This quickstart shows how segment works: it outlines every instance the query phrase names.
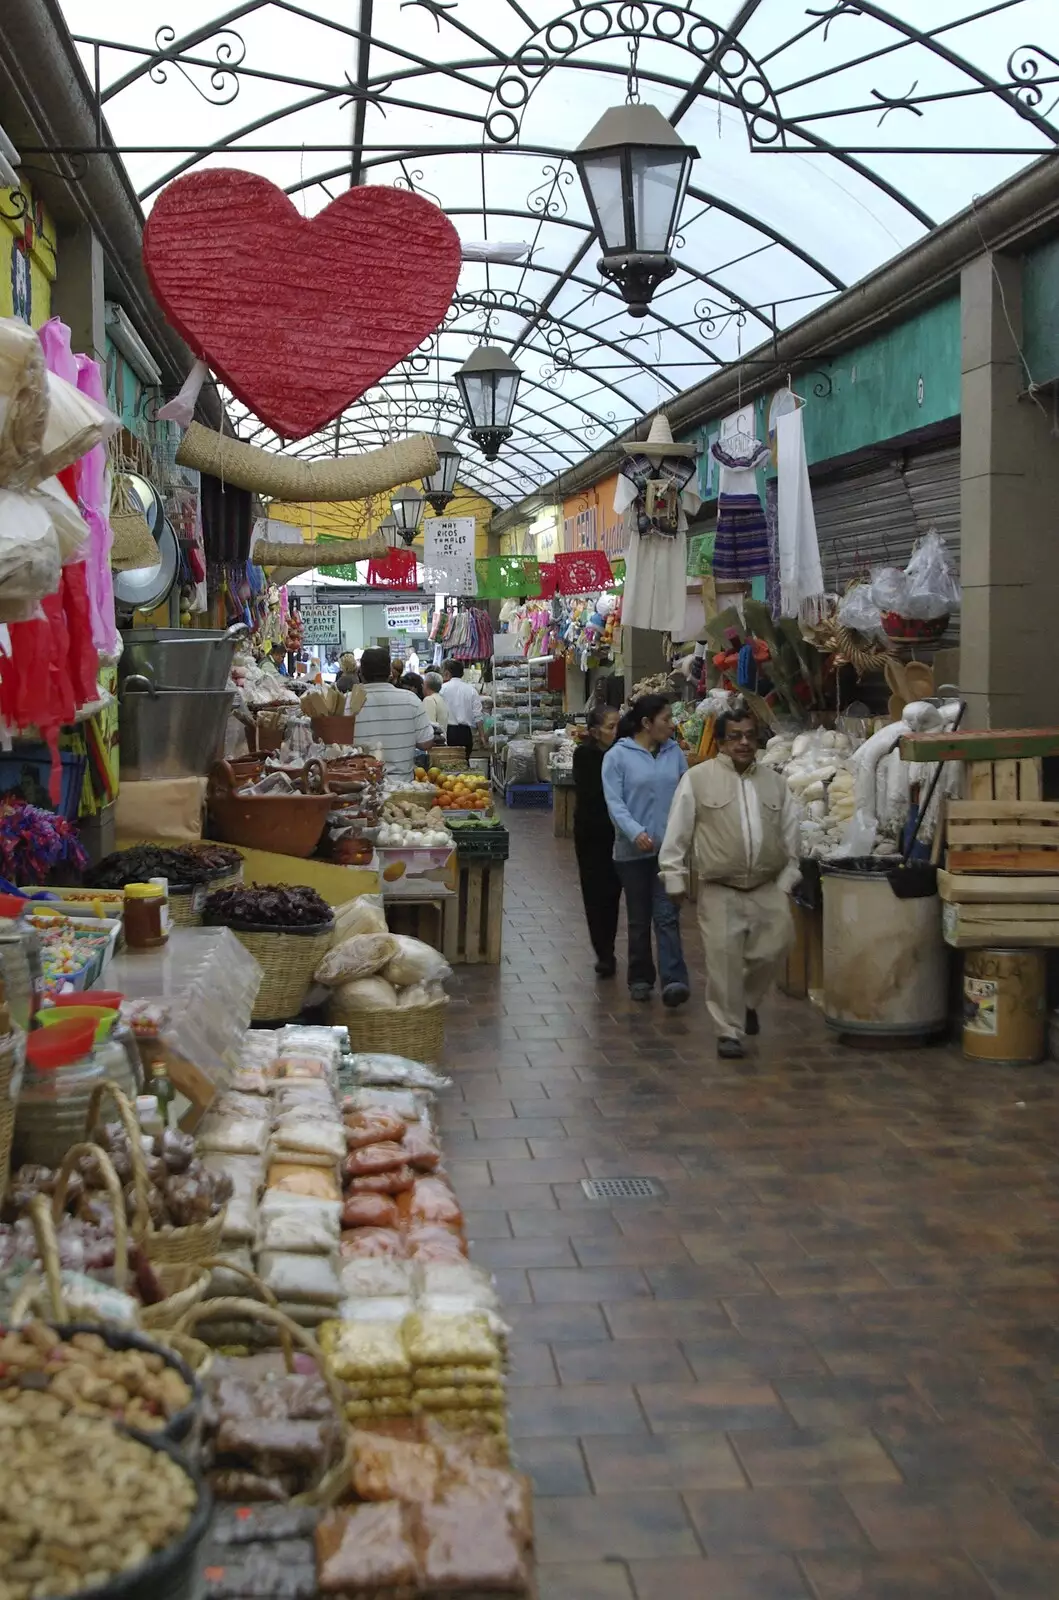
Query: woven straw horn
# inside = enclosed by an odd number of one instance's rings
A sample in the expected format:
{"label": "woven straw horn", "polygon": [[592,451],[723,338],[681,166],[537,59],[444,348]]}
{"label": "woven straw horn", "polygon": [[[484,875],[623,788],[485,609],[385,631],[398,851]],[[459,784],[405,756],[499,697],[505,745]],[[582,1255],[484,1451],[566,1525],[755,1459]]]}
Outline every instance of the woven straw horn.
{"label": "woven straw horn", "polygon": [[269,497],[298,502],[359,500],[432,474],[438,468],[437,454],[430,435],[416,435],[358,456],[308,461],[266,451],[192,422],[180,445],[176,460],[181,465],[209,473],[234,486]]}
{"label": "woven straw horn", "polygon": [[309,570],[318,565],[343,565],[387,556],[390,548],[383,534],[377,532],[362,540],[334,538],[312,542],[257,540],[252,553],[254,562],[260,566],[297,567],[301,570]]}

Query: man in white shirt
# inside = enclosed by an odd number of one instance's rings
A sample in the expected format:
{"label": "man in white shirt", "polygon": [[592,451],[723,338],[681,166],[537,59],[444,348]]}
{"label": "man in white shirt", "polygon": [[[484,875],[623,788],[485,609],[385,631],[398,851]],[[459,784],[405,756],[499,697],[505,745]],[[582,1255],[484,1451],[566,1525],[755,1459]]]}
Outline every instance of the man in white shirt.
{"label": "man in white shirt", "polygon": [[434,729],[424,705],[415,694],[390,683],[391,662],[388,650],[373,648],[364,650],[359,668],[366,701],[356,717],[355,742],[364,752],[383,760],[388,775],[410,781],[414,778],[415,752],[417,748],[427,749],[434,744]]}
{"label": "man in white shirt", "polygon": [[457,660],[446,660],[442,666],[443,683],[441,693],[449,712],[449,721],[446,733],[447,746],[463,747],[469,758],[477,731],[480,743],[484,744],[483,711],[481,699],[472,685],[464,681],[464,664]]}
{"label": "man in white shirt", "polygon": [[707,1010],[718,1032],[718,1055],[731,1059],[744,1055],[743,1036],[759,1032],[757,1009],[771,984],[794,934],[787,895],[799,879],[799,812],[782,777],[757,761],[757,724],[747,706],[739,704],[717,718],[715,732],[720,754],[690,769],[676,789],[658,862],[666,893],[679,902],[688,891],[690,866],[694,864],[699,880],[696,908],[706,957],[707,977]]}

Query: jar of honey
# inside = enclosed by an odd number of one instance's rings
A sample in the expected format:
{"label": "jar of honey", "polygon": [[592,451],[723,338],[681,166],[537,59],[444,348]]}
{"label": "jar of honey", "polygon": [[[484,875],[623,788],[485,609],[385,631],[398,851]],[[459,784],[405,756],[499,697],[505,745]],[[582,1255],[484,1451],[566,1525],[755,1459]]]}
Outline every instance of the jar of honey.
{"label": "jar of honey", "polygon": [[167,942],[168,932],[164,926],[163,913],[166,902],[166,895],[157,883],[128,883],[124,890],[124,927],[126,944],[130,950],[158,948]]}

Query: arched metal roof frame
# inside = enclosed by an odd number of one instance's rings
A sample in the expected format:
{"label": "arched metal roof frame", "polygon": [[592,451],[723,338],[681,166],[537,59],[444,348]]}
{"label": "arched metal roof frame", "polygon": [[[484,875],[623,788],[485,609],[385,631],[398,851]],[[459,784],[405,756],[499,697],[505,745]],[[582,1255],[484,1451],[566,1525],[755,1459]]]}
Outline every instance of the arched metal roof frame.
{"label": "arched metal roof frame", "polygon": [[[154,49],[123,40],[73,32],[79,43],[93,53],[101,111],[146,77],[163,82],[168,68],[177,68],[204,99],[226,105],[238,94],[240,78],[313,91],[199,147],[186,147],[185,159],[140,192],[147,198],[170,177],[216,155],[344,151],[343,164],[302,176],[286,190],[292,194],[340,181],[353,182],[399,167],[412,188],[405,164],[416,159],[514,154],[562,163],[569,149],[519,142],[521,123],[538,85],[555,70],[592,73],[603,79],[625,79],[629,69],[612,59],[602,59],[593,44],[639,39],[677,45],[695,58],[696,74],[681,76],[647,60],[637,64],[639,87],[680,94],[669,116],[675,126],[699,100],[742,117],[753,152],[828,156],[927,230],[935,225],[930,209],[859,156],[984,154],[1031,159],[1059,143],[1053,104],[1043,113],[1044,88],[1059,87],[1059,52],[1028,44],[1010,52],[1005,81],[948,43],[948,35],[995,15],[1016,12],[1030,0],[980,0],[927,30],[873,1],[802,4],[807,21],[768,43],[754,56],[750,35],[755,21],[769,15],[769,0],[621,0],[554,0],[550,15],[541,21],[515,0],[503,0],[505,20],[515,17],[525,32],[521,45],[497,44],[467,21],[467,10],[492,20],[498,13],[474,0],[402,0],[400,9],[433,24],[446,43],[428,54],[411,47],[413,28],[390,38],[372,0],[360,0],[359,27],[321,15],[308,0],[245,0],[179,36],[167,24],[159,28]],[[603,330],[625,309],[613,287],[577,271],[592,249],[594,233],[584,220],[523,207],[487,205],[483,161],[482,204],[445,206],[453,217],[504,218],[569,230],[585,236],[562,268],[532,258],[519,276],[516,298],[534,307],[519,330],[497,336],[497,343],[554,361],[555,349],[540,333],[549,326],[586,345],[573,357],[579,373],[635,412],[639,406],[621,386],[636,373],[650,374],[662,391],[679,392],[681,360],[652,364],[631,347],[645,333],[674,336],[706,367],[732,361],[711,345],[703,324],[756,318],[767,332],[780,330],[779,306],[827,296],[828,288],[793,296],[759,294],[760,304],[721,283],[715,273],[673,251],[679,274],[657,292],[648,323],[620,341]],[[925,107],[988,95],[1033,130],[1037,143],[985,146],[833,142],[817,130],[831,121],[871,115],[881,125],[896,110],[923,117]],[[269,71],[224,51],[217,35],[227,32],[246,50],[234,24],[270,11],[334,32],[357,45],[355,75],[329,84],[291,70]],[[918,81],[898,96],[871,88],[871,98],[805,108],[789,115],[779,100],[910,49],[928,51],[963,80],[917,94]],[[687,197],[751,231],[765,243],[736,257],[737,262],[777,247],[833,290],[845,287],[848,278],[776,224],[693,182]],[[831,27],[862,17],[889,31],[891,38],[773,86],[764,70],[815,36],[827,41]],[[481,143],[414,142],[403,128],[399,144],[365,139],[367,115],[387,108],[476,123],[484,129]],[[251,143],[254,135],[337,101],[353,105],[353,145]],[[506,73],[525,73],[529,88],[510,119],[515,130],[506,142],[490,140],[484,128],[489,106],[503,105],[499,91]],[[405,97],[406,87],[440,76],[488,102],[485,110]],[[573,440],[571,429],[530,402],[557,374],[553,371],[544,384],[525,372],[517,409],[532,426],[546,422]],[[665,316],[665,297],[699,284],[722,303],[702,314]],[[100,81],[100,53],[107,50],[138,55],[134,66],[106,85]],[[556,404],[575,407],[609,432],[624,424],[602,418],[573,395],[558,395]],[[180,148],[117,142],[118,153],[161,154]],[[576,319],[601,296],[604,315],[585,327]],[[552,309],[567,284],[585,292],[558,312]],[[693,51],[689,42],[698,28],[715,42],[710,51]],[[612,353],[628,370],[592,361],[592,347]],[[760,104],[744,92],[752,68],[763,91]],[[217,100],[193,81],[192,72],[208,75]],[[319,446],[327,431],[295,446],[298,454]],[[523,287],[528,273],[539,276],[536,296]],[[459,364],[448,353],[437,361],[437,371]],[[399,367],[392,376],[395,387],[410,381]],[[516,437],[541,438],[516,422]],[[705,12],[735,11],[727,23]],[[387,70],[371,72],[379,51]],[[465,39],[477,56],[450,44]],[[68,11],[87,0],[59,0]],[[600,32],[591,32],[585,18],[591,13]],[[93,23],[106,0],[94,0]],[[440,332],[465,334],[450,322]],[[544,0],[525,0],[539,14]],[[549,455],[565,455],[550,441]],[[100,145],[108,136],[100,119]],[[494,281],[486,268],[486,294]]]}

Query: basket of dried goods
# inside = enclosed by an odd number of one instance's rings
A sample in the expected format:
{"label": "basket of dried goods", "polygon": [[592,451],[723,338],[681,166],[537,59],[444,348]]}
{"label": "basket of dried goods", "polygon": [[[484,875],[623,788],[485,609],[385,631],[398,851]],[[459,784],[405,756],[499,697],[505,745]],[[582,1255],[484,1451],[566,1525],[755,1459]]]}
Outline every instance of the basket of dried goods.
{"label": "basket of dried goods", "polygon": [[[90,1099],[86,1122],[88,1135],[106,1151],[123,1184],[132,1240],[154,1265],[173,1266],[199,1264],[218,1253],[225,1220],[225,1205],[232,1189],[222,1173],[214,1173],[196,1156],[194,1138],[173,1128],[164,1130],[157,1153],[145,1155],[140,1127],[128,1098],[110,1082],[98,1086]],[[109,1098],[117,1112],[117,1120],[97,1125],[104,1100]],[[91,1155],[81,1159],[90,1164]]]}
{"label": "basket of dried goods", "polygon": [[86,874],[86,884],[100,889],[123,889],[128,883],[143,883],[162,876],[168,880],[168,906],[171,923],[180,926],[196,926],[201,920],[201,907],[206,894],[213,889],[240,882],[242,878],[243,864],[241,853],[231,846],[208,844],[166,846],[143,843],[116,852],[106,857]]}
{"label": "basket of dried goods", "polygon": [[[224,1324],[227,1336],[233,1324],[245,1323],[254,1330],[269,1323],[279,1336],[285,1358],[285,1374],[242,1376],[229,1370],[208,1380],[204,1410],[203,1458],[211,1487],[218,1500],[256,1501],[289,1500],[296,1504],[331,1505],[347,1488],[349,1472],[349,1432],[341,1386],[330,1372],[315,1338],[272,1303],[236,1297],[222,1297],[193,1307],[176,1331],[185,1349],[203,1324],[213,1321]],[[295,1350],[312,1358],[317,1368],[316,1375],[296,1371]]]}
{"label": "basket of dried goods", "polygon": [[307,794],[295,792],[246,793],[246,786],[227,762],[221,761],[211,771],[207,788],[207,807],[216,837],[234,845],[301,858],[312,856],[322,836],[333,802],[331,794]]}
{"label": "basket of dried goods", "polygon": [[47,1397],[25,1387],[0,1394],[0,1486],[4,1600],[38,1600],[42,1596],[76,1596],[78,1600],[179,1600],[198,1591],[200,1552],[212,1515],[212,1496],[199,1474],[189,1466],[169,1439],[134,1435],[108,1420],[71,1411],[56,1415]]}
{"label": "basket of dried goods", "polygon": [[286,1021],[301,1012],[316,966],[332,941],[334,925],[333,909],[311,887],[274,885],[229,888],[210,894],[203,909],[204,926],[227,926],[262,968],[262,980],[251,1016],[256,1021]]}

